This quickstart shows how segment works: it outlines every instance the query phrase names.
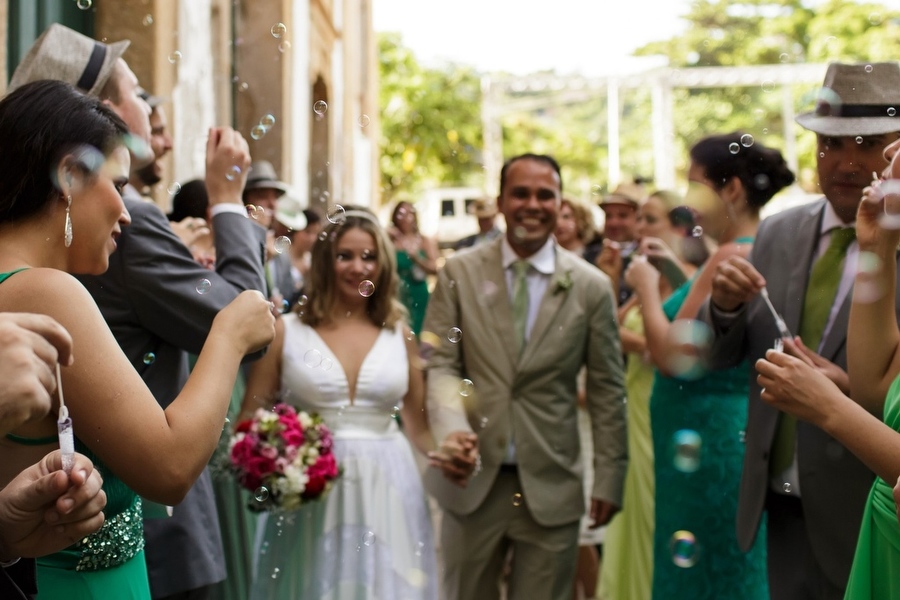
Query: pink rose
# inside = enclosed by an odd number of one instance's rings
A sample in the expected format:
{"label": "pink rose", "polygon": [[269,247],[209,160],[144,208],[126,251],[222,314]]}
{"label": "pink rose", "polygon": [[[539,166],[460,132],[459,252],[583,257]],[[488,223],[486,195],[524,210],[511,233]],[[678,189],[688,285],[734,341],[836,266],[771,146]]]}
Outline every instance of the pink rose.
{"label": "pink rose", "polygon": [[247,460],[254,455],[254,440],[252,440],[250,436],[245,436],[232,447],[230,456],[232,464],[241,467],[246,464]]}
{"label": "pink rose", "polygon": [[260,449],[259,453],[262,457],[273,460],[278,457],[278,450],[273,446],[269,445],[265,445]]}
{"label": "pink rose", "polygon": [[282,432],[281,436],[285,443],[290,447],[299,447],[304,443],[305,439],[303,432],[298,429],[290,429]]}

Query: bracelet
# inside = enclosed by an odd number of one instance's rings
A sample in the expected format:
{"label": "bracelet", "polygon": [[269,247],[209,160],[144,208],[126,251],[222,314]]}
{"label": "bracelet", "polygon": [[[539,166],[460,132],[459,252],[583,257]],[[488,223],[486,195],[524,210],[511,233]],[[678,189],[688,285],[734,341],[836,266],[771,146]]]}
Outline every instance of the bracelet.
{"label": "bracelet", "polygon": [[20,557],[17,557],[9,561],[0,561],[0,567],[5,568],[10,567],[14,565],[20,561]]}

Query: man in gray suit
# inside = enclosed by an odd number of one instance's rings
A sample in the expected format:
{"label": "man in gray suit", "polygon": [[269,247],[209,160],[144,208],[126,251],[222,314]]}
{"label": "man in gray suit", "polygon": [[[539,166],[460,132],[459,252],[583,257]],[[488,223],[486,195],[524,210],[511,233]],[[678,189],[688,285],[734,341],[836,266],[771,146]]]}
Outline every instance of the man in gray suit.
{"label": "man in gray suit", "polygon": [[[208,134],[206,176],[215,235],[217,260],[215,272],[201,267],[173,231],[161,209],[146,201],[129,185],[123,195],[133,223],[124,229],[105,275],[80,278],[97,303],[114,336],[163,408],[175,398],[188,378],[188,352],[199,354],[215,315],[244,289],[264,290],[263,261],[265,249],[265,230],[247,217],[240,197],[250,162],[248,146],[240,134],[229,128],[212,128]],[[209,597],[209,588],[226,577],[223,550],[209,473],[205,470],[183,502],[174,508],[173,517],[145,520],[146,556],[154,599],[200,599]],[[40,37],[11,78],[11,88],[38,79],[61,79],[101,98],[126,122],[132,134],[149,143],[149,106],[140,98],[138,81],[121,57],[128,42],[105,45],[55,24]],[[132,161],[133,168],[140,168],[140,161]]]}
{"label": "man in gray suit", "polygon": [[[882,154],[884,147],[899,136],[900,122],[893,107],[900,107],[900,69],[896,63],[874,63],[866,65],[830,64],[816,110],[796,117],[799,124],[817,134],[818,177],[825,199],[776,214],[761,223],[748,261],[734,257],[720,265],[714,277],[710,302],[701,310],[701,316],[714,327],[715,337],[711,355],[716,367],[760,359],[780,335],[775,319],[758,292],[764,287],[788,329],[805,342],[788,349],[807,358],[849,394],[849,383],[846,372],[846,336],[856,258],[859,253],[852,230],[863,189],[887,164]],[[838,442],[810,423],[794,421],[760,400],[760,389],[752,371],[748,421],[745,436],[746,446],[736,524],[738,541],[746,551],[753,543],[765,511],[767,518],[768,560],[770,593],[773,600],[843,599],[864,507],[874,475]]]}
{"label": "man in gray suit", "polygon": [[[590,511],[595,526],[604,525],[620,507],[627,460],[622,355],[615,312],[616,304],[609,278],[581,258],[559,247],[552,236],[561,202],[562,183],[557,162],[547,155],[526,154],[509,159],[502,169],[498,205],[506,220],[506,236],[451,257],[440,272],[424,323],[423,340],[431,339],[436,347],[428,364],[427,403],[432,430],[446,453],[463,459],[472,432],[477,433],[482,469],[463,486],[432,468],[425,476],[426,485],[443,509],[441,541],[445,565],[444,588],[448,600],[499,599],[500,576],[509,550],[513,556],[508,598],[515,599],[569,600],[573,590],[580,520],[587,510],[582,480],[583,460],[593,460],[594,478]],[[586,403],[590,416],[594,447],[593,456],[582,456],[577,425],[577,378],[586,367]]]}

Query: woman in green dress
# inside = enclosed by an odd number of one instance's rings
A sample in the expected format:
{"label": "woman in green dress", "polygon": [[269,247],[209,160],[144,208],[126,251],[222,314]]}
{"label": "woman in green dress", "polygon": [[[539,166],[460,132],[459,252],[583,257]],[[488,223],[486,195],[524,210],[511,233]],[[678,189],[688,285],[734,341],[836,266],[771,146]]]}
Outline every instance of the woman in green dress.
{"label": "woman in green dress", "polygon": [[438,248],[435,241],[419,233],[416,208],[407,201],[399,201],[391,216],[392,225],[389,229],[389,235],[396,249],[397,269],[400,282],[398,291],[400,300],[408,310],[411,328],[416,335],[420,334],[430,294],[427,277],[437,273]]}
{"label": "woman in green dress", "polygon": [[[882,191],[883,181],[876,181],[867,189],[857,212],[856,236],[860,252],[860,266],[855,279],[848,329],[847,350],[851,397],[847,397],[808,357],[799,339],[785,341],[783,352],[771,351],[757,363],[758,381],[764,388],[761,398],[775,407],[816,425],[850,450],[877,475],[866,506],[844,600],[867,600],[879,598],[900,598],[900,526],[892,486],[900,474],[900,335],[896,314],[897,249],[900,244],[900,231],[894,222],[881,227],[886,213],[893,215],[900,213],[900,196],[895,194],[900,177],[900,141],[895,141],[885,149],[885,156],[891,163],[882,176],[891,183]],[[760,285],[754,282],[748,292],[755,295]]]}
{"label": "woman in green dress", "polygon": [[680,287],[663,304],[659,292],[659,272],[646,260],[632,260],[625,277],[640,298],[648,349],[657,370],[650,401],[655,461],[655,513],[653,598],[661,600],[726,598],[754,600],[768,598],[764,531],[750,551],[745,554],[738,546],[734,527],[743,453],[741,433],[746,425],[749,375],[746,364],[725,371],[706,372],[699,358],[709,335],[693,318],[709,291],[716,265],[732,255],[747,256],[759,222],[759,210],[773,195],[795,180],[780,153],[736,133],[706,137],[691,148],[687,204],[698,210],[704,232],[720,245],[696,276]]}
{"label": "woman in green dress", "polygon": [[[627,598],[631,600],[650,600],[653,568],[654,505],[654,464],[649,402],[654,376],[654,369],[647,350],[642,317],[637,297],[633,295],[619,310],[620,332],[623,350],[626,354],[626,370],[625,374],[628,426],[628,470],[626,476],[622,510],[614,516],[607,528],[603,546],[603,562],[597,596],[604,600]],[[667,191],[656,191],[643,201],[638,212],[637,233],[644,252],[656,252],[655,265],[667,265],[660,280],[660,296],[666,297],[696,271],[698,264],[684,261],[682,249],[692,244],[693,214],[682,203],[680,195]]]}
{"label": "woman in green dress", "polygon": [[[0,311],[40,313],[54,318],[71,334],[75,361],[62,370],[61,395],[72,421],[77,449],[91,458],[103,477],[107,498],[106,521],[100,530],[61,552],[38,561],[38,598],[144,600],[150,597],[143,547],[141,496],[168,506],[179,503],[203,469],[219,440],[233,382],[243,356],[269,342],[275,331],[269,303],[257,292],[245,292],[217,315],[196,368],[182,393],[163,411],[117,344],[92,298],[71,274],[99,274],[105,271],[122,227],[131,222],[120,194],[129,177],[130,157],[123,139],[128,130],[122,120],[101,102],[60,81],[36,81],[16,89],[0,101],[0,289]],[[57,439],[57,410],[43,419],[24,424],[0,440],[0,487],[53,448]],[[219,133],[212,131],[211,144]]]}

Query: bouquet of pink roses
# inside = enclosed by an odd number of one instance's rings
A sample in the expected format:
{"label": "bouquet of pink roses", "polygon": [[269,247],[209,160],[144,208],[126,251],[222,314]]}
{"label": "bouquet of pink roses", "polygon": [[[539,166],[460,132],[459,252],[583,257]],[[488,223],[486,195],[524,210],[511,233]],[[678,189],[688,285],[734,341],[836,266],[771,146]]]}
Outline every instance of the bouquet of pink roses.
{"label": "bouquet of pink roses", "polygon": [[300,411],[287,404],[279,403],[270,410],[258,409],[252,418],[238,423],[229,445],[229,457],[230,467],[243,487],[253,492],[255,497],[250,506],[253,510],[295,510],[305,503],[323,497],[331,488],[334,480],[339,476],[339,469],[332,451],[332,434],[319,416]]}

